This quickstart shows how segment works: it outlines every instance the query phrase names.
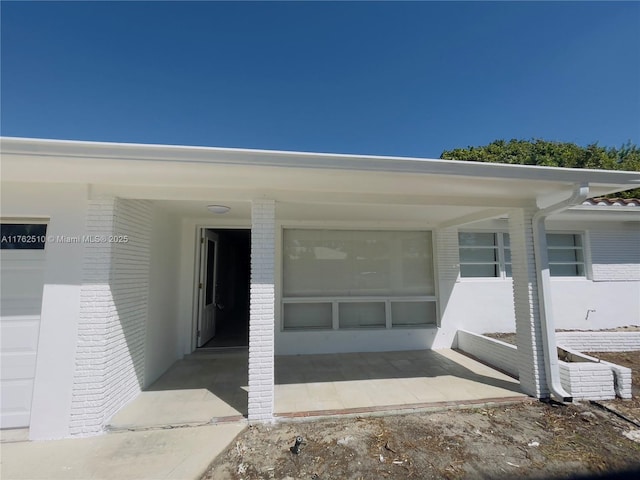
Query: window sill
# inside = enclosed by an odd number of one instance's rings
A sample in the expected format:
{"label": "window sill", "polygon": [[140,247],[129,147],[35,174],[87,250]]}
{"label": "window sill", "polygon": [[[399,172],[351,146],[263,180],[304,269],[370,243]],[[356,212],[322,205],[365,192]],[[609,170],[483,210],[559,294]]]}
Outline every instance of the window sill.
{"label": "window sill", "polygon": [[457,283],[467,283],[490,282],[503,282],[512,281],[512,277],[506,277],[502,278],[496,277],[462,277],[457,280]]}

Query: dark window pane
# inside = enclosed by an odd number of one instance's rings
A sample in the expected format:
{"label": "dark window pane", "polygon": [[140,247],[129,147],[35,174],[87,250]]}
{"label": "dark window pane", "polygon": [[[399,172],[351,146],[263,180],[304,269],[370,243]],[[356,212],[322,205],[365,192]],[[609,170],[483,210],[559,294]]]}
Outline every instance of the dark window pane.
{"label": "dark window pane", "polygon": [[462,277],[498,277],[499,275],[498,266],[495,264],[489,264],[485,265],[479,264],[475,265],[471,264],[466,264],[468,265],[460,264],[460,272]]}
{"label": "dark window pane", "polygon": [[47,224],[2,224],[0,235],[0,249],[32,249],[41,250],[45,248]]}

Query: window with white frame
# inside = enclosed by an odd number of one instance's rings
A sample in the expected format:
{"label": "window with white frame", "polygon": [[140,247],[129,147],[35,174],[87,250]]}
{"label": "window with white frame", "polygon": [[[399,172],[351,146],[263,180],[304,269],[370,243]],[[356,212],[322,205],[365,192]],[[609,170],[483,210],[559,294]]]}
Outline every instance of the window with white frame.
{"label": "window with white frame", "polygon": [[460,275],[464,278],[485,277],[503,278],[511,275],[511,260],[509,239],[508,234],[499,232],[459,232]]}
{"label": "window with white frame", "polygon": [[[511,277],[512,272],[510,242],[508,233],[498,232],[459,232],[460,275],[464,278],[506,278]],[[547,233],[547,240],[550,275],[555,277],[564,276],[585,276],[585,262],[583,248],[583,236],[578,233]]]}
{"label": "window with white frame", "polygon": [[388,231],[285,229],[283,235],[283,326],[284,330],[301,329],[342,329],[416,327],[434,325],[437,319],[431,231]]}
{"label": "window with white frame", "polygon": [[583,246],[583,239],[581,234],[569,233],[547,233],[547,240],[549,267],[551,276],[567,276],[576,277],[585,276],[585,264]]}

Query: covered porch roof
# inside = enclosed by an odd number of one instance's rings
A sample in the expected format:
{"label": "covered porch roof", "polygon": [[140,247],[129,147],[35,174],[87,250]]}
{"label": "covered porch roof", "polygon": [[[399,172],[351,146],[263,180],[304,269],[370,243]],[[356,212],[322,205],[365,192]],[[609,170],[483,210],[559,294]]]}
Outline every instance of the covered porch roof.
{"label": "covered porch roof", "polygon": [[[640,173],[542,167],[430,159],[199,147],[68,141],[3,137],[1,142],[3,182],[81,183],[90,185],[90,195],[156,200],[180,216],[206,216],[206,204],[223,203],[231,207],[228,219],[245,219],[250,217],[250,199],[269,198],[278,201],[278,217],[282,219],[307,220],[395,219],[399,221],[420,221],[435,225],[498,215],[504,209],[528,206],[535,202],[541,207],[567,196],[577,184],[588,183],[590,196],[599,196],[640,186]],[[438,210],[425,214],[425,206],[437,206]]]}

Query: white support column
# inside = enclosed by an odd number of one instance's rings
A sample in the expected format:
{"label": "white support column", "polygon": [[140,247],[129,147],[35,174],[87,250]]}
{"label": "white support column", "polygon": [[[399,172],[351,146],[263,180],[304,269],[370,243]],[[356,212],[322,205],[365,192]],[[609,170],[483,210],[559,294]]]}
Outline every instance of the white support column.
{"label": "white support column", "polygon": [[436,248],[436,253],[435,260],[437,263],[439,310],[439,317],[438,326],[442,326],[447,307],[457,281],[460,270],[459,263],[459,252],[458,229],[454,227],[448,227],[446,228],[438,228],[434,233],[434,241]]}
{"label": "white support column", "polygon": [[252,202],[251,260],[250,313],[249,348],[249,376],[248,417],[250,422],[264,422],[273,420],[274,404],[274,362],[275,294],[274,276],[275,262],[275,200],[257,199]]}
{"label": "white support column", "polygon": [[518,368],[521,387],[524,392],[538,398],[544,398],[549,396],[544,365],[544,359],[538,295],[538,282],[536,272],[532,220],[536,208],[516,209],[509,214],[509,231],[511,247],[513,286],[514,306],[516,321],[516,339],[518,351]]}

